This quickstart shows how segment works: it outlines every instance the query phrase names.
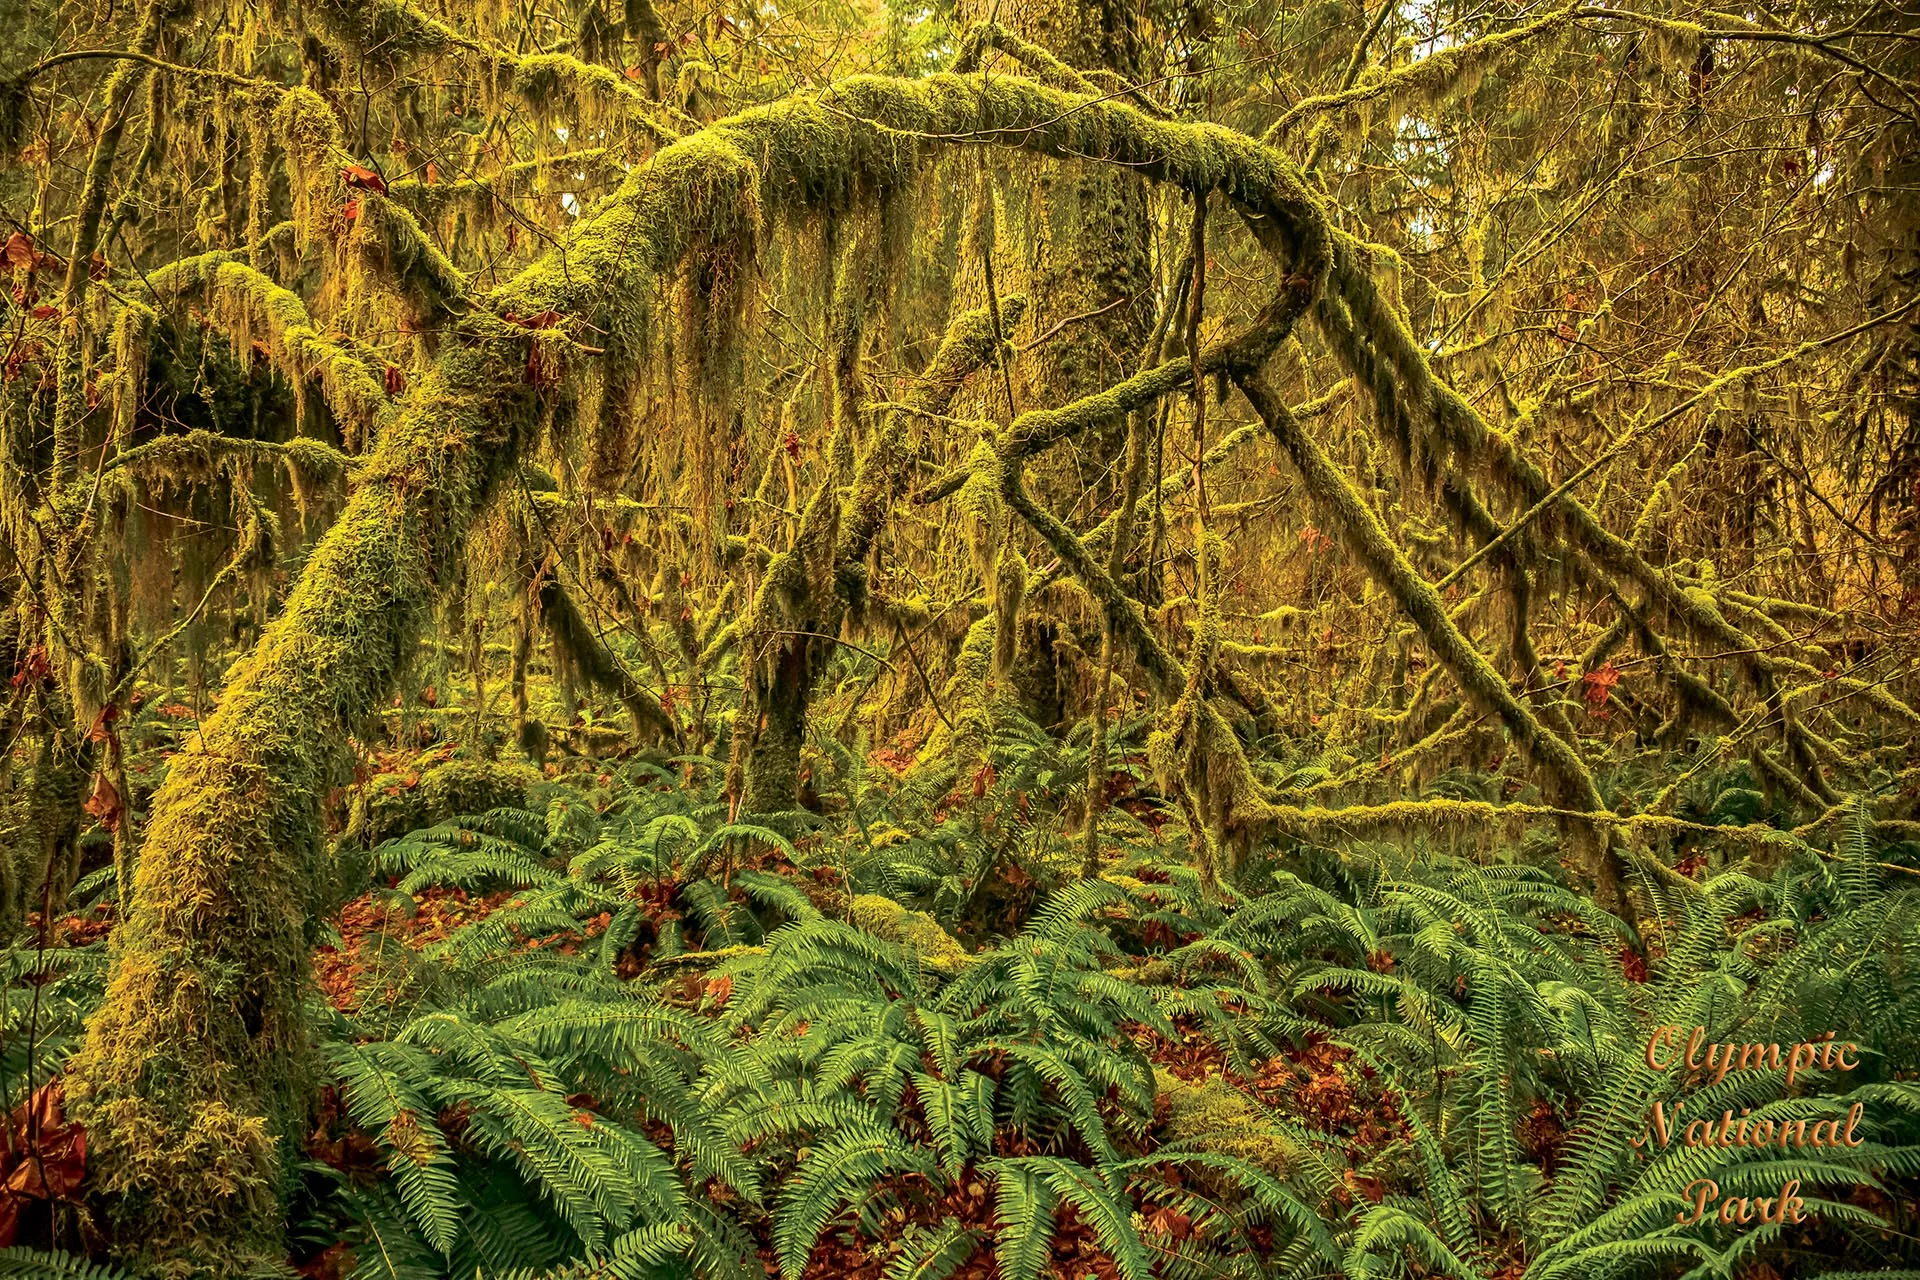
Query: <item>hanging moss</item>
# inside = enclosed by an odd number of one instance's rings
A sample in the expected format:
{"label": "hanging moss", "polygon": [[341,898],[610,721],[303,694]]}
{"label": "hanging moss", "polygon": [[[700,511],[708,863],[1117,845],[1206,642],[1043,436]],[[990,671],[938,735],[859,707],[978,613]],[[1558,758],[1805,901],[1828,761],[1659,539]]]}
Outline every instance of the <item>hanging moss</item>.
{"label": "hanging moss", "polygon": [[1407,66],[1391,70],[1372,68],[1353,85],[1337,92],[1306,98],[1288,109],[1264,136],[1269,144],[1277,142],[1301,119],[1347,106],[1383,98],[1429,105],[1472,92],[1472,85],[1494,60],[1521,49],[1542,44],[1548,38],[1566,31],[1581,16],[1578,5],[1565,6],[1532,21],[1492,35],[1437,49]]}
{"label": "hanging moss", "polygon": [[355,196],[357,212],[349,242],[367,269],[408,308],[414,330],[432,333],[453,313],[464,309],[467,281],[405,208],[370,190]]}
{"label": "hanging moss", "polygon": [[[1514,739],[1550,779],[1549,793],[1555,804],[1584,812],[1605,809],[1591,774],[1568,742],[1543,725],[1534,711],[1518,699],[1488,661],[1455,627],[1433,586],[1415,572],[1373,512],[1290,416],[1283,402],[1256,378],[1243,378],[1239,385],[1276,439],[1294,460],[1308,491],[1375,578],[1422,631],[1427,643],[1474,702],[1499,717]],[[1623,906],[1620,870],[1588,832],[1589,870],[1604,905],[1617,910]]]}
{"label": "hanging moss", "polygon": [[662,706],[659,697],[642,688],[581,615],[572,598],[555,577],[549,577],[535,586],[542,617],[558,654],[563,654],[568,668],[584,677],[591,685],[614,695],[630,713],[634,741],[673,742],[679,738],[678,728]]}
{"label": "hanging moss", "polygon": [[235,349],[245,351],[258,339],[299,396],[310,381],[318,383],[328,406],[350,442],[369,441],[386,425],[394,410],[383,379],[345,341],[319,332],[300,298],[233,254],[217,252],[177,261],[150,274],[153,289],[164,297],[197,290],[210,299]]}

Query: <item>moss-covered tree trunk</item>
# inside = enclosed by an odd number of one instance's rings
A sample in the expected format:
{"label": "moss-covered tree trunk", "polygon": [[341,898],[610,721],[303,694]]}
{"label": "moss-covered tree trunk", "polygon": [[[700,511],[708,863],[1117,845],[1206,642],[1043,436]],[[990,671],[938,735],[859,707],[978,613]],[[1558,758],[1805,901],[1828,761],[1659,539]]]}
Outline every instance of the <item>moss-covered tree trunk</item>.
{"label": "moss-covered tree trunk", "polygon": [[[1097,163],[1072,163],[1033,176],[1031,224],[1026,228],[1020,255],[1004,254],[997,264],[1001,292],[1024,291],[1035,303],[1028,318],[1039,333],[1073,317],[1099,316],[1069,325],[1025,360],[1016,392],[1022,399],[1019,409],[1069,402],[1119,381],[1135,371],[1153,323],[1151,252],[1152,223],[1147,188],[1125,172]],[[1100,91],[1141,82],[1144,70],[1136,0],[1031,0],[1015,5],[969,0],[960,9],[969,21],[996,21],[1079,72],[1095,74]],[[1090,483],[1121,455],[1126,425],[1120,421],[1087,436],[1075,475]],[[984,303],[962,290],[967,307]]]}
{"label": "moss-covered tree trunk", "polygon": [[116,1233],[156,1259],[189,1259],[220,1274],[279,1254],[280,1177],[304,1119],[308,1038],[300,1011],[308,982],[311,929],[327,877],[318,801],[332,782],[347,737],[391,690],[456,559],[459,539],[534,415],[520,364],[493,344],[484,344],[449,357],[378,451],[343,515],[318,546],[283,611],[236,669],[198,736],[170,759],[167,779],[154,798],[128,916],[117,933],[107,996],[71,1069],[70,1097],[90,1136],[98,1188],[108,1197]]}

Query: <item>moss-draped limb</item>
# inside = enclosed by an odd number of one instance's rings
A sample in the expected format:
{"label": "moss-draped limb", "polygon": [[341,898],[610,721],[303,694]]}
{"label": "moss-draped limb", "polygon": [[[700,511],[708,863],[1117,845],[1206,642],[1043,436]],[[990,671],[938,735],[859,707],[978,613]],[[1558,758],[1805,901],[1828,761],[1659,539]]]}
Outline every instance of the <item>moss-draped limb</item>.
{"label": "moss-draped limb", "polygon": [[600,103],[627,110],[627,118],[660,143],[672,142],[680,135],[656,118],[663,109],[654,99],[612,69],[562,53],[519,54],[467,36],[403,0],[310,0],[299,8],[301,25],[315,28],[339,46],[370,65],[397,72],[420,60],[460,56],[475,59],[490,78],[543,114],[563,105],[578,110]]}
{"label": "moss-draped limb", "polygon": [[1478,74],[1488,62],[1529,42],[1568,28],[1581,13],[1578,3],[1555,10],[1520,26],[1433,52],[1405,67],[1356,77],[1358,81],[1336,92],[1308,97],[1288,109],[1269,129],[1264,140],[1275,143],[1301,118],[1380,97],[1415,95],[1431,100],[1439,99],[1461,78]]}
{"label": "moss-draped limb", "polygon": [[357,210],[349,243],[364,264],[411,309],[414,328],[428,332],[444,324],[450,315],[464,309],[468,283],[406,207],[370,190],[356,197]]}
{"label": "moss-draped limb", "polygon": [[[1166,361],[1102,390],[1055,408],[1029,410],[1019,415],[1008,429],[1003,455],[1014,464],[1039,455],[1059,443],[1153,405],[1167,395],[1191,384],[1196,363],[1203,375],[1256,367],[1283,342],[1311,297],[1312,277],[1296,274],[1253,324],[1234,339],[1213,345],[1196,360],[1185,358]],[[962,466],[942,475],[924,487],[917,496],[919,502],[934,502],[955,493],[966,482],[968,471]]]}
{"label": "moss-draped limb", "polygon": [[186,432],[157,436],[118,453],[104,463],[104,469],[126,468],[136,471],[151,469],[173,474],[201,470],[211,474],[215,459],[224,456],[270,458],[282,461],[307,483],[344,480],[354,465],[354,458],[317,439],[298,438],[282,442],[227,436],[198,428]]}
{"label": "moss-draped limb", "polygon": [[[1256,375],[1237,379],[1243,393],[1299,471],[1307,489],[1373,577],[1418,627],[1436,655],[1475,704],[1496,716],[1549,780],[1548,793],[1556,806],[1587,811],[1605,809],[1592,776],[1568,743],[1546,726],[1454,624],[1433,585],[1420,576],[1355,489],[1293,418],[1283,401]],[[1590,868],[1599,898],[1611,911],[1622,908],[1621,872],[1604,840],[1590,841],[1595,852]]]}
{"label": "moss-draped limb", "polygon": [[[231,342],[243,351],[254,338],[262,339],[269,356],[299,394],[311,381],[318,384],[330,410],[351,438],[372,440],[394,415],[382,376],[347,344],[318,330],[301,298],[246,262],[240,254],[218,251],[175,261],[148,274],[154,293],[167,298],[192,291],[209,299]],[[117,376],[134,377],[135,370],[122,368]]]}
{"label": "moss-draped limb", "polygon": [[1149,113],[1165,119],[1167,110],[1111,68],[1089,68],[1083,71],[1061,60],[1050,50],[989,19],[970,24],[960,40],[950,70],[960,74],[978,70],[988,50],[996,50],[1007,55],[1029,71],[1034,78],[1055,87],[1090,96],[1118,92]]}
{"label": "moss-draped limb", "polygon": [[1053,52],[1022,37],[1000,24],[989,20],[971,23],[963,33],[950,68],[953,72],[962,74],[980,70],[983,56],[991,49],[1006,53],[1028,69],[1036,80],[1073,92],[1094,97],[1099,91],[1086,75],[1058,58]]}
{"label": "moss-draped limb", "polygon": [[1100,605],[1107,625],[1131,648],[1157,692],[1171,699],[1186,683],[1186,669],[1155,635],[1139,602],[1125,592],[1088,546],[1052,513],[1036,502],[1028,491],[1019,465],[1002,467],[1002,496],[1008,507],[1022,518]]}
{"label": "moss-draped limb", "polygon": [[[1532,822],[1570,823],[1602,827],[1642,838],[1711,838],[1763,858],[1784,856],[1806,848],[1799,835],[1821,824],[1788,832],[1760,824],[1738,827],[1706,825],[1656,813],[1618,814],[1603,809],[1582,811],[1558,806],[1521,803],[1498,804],[1430,796],[1424,799],[1332,808],[1274,805],[1271,816],[1278,829],[1298,839],[1321,843],[1419,833],[1478,834],[1490,840],[1504,830],[1512,833]],[[1648,871],[1670,875],[1660,863],[1646,862]]]}
{"label": "moss-draped limb", "polygon": [[[1793,716],[1778,715],[1779,677],[1792,661],[1774,655],[1750,633],[1728,621],[1708,589],[1684,586],[1672,575],[1652,565],[1632,542],[1613,533],[1572,493],[1560,493],[1508,435],[1491,428],[1462,396],[1435,376],[1430,359],[1365,269],[1366,248],[1350,236],[1335,232],[1329,293],[1345,304],[1365,341],[1348,340],[1335,323],[1329,330],[1335,350],[1359,380],[1373,391],[1382,414],[1407,422],[1409,430],[1424,430],[1422,446],[1439,456],[1457,455],[1469,464],[1483,464],[1512,497],[1529,511],[1541,510],[1533,531],[1563,542],[1597,568],[1596,581],[1633,584],[1651,606],[1737,661],[1762,702],[1775,712],[1775,721],[1793,759],[1805,759],[1810,751]],[[1911,722],[1913,709],[1883,689],[1872,686],[1864,695],[1883,712]],[[1325,305],[1315,313],[1324,325],[1339,309]],[[1602,591],[1624,599],[1619,588]]]}
{"label": "moss-draped limb", "polygon": [[[1185,670],[1155,636],[1143,611],[1093,553],[1092,548],[1027,493],[1023,472],[1023,460],[1099,423],[1148,408],[1174,389],[1191,383],[1196,369],[1247,376],[1284,340],[1315,297],[1316,278],[1304,271],[1315,263],[1305,255],[1257,321],[1244,332],[1195,359],[1168,361],[1112,387],[1055,409],[1029,411],[1014,420],[998,447],[1002,499],[1030,526],[1101,605],[1107,622],[1129,645],[1158,690],[1170,697],[1187,683]],[[930,500],[948,485],[945,477],[922,496]]]}
{"label": "moss-draped limb", "polygon": [[657,696],[644,689],[594,631],[557,577],[550,575],[538,583],[537,594],[541,615],[555,646],[570,667],[592,685],[614,696],[628,711],[636,744],[649,737],[659,741],[678,741],[678,729]]}

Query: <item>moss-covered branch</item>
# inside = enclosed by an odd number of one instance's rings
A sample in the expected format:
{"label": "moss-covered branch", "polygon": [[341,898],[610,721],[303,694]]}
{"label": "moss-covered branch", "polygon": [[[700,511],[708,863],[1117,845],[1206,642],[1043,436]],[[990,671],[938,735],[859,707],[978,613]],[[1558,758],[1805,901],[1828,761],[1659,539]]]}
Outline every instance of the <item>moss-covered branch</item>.
{"label": "moss-covered branch", "polygon": [[1356,77],[1357,82],[1335,92],[1306,98],[1289,108],[1268,131],[1264,139],[1270,143],[1280,140],[1299,119],[1382,97],[1417,97],[1431,102],[1442,98],[1464,78],[1479,74],[1488,63],[1529,43],[1568,28],[1583,13],[1577,4],[1558,9],[1513,29],[1437,50],[1405,67]]}
{"label": "moss-covered branch", "polygon": [[539,582],[537,592],[541,615],[558,653],[562,655],[567,666],[596,687],[614,696],[627,710],[632,720],[633,740],[677,741],[679,730],[657,696],[642,687],[581,614],[570,595],[555,576],[549,575]]}
{"label": "moss-covered branch", "polygon": [[[1568,742],[1548,728],[1454,624],[1434,587],[1416,571],[1351,484],[1293,418],[1283,401],[1257,375],[1238,378],[1239,386],[1274,437],[1293,460],[1309,493],[1378,583],[1420,629],[1430,648],[1476,705],[1499,718],[1513,738],[1548,778],[1547,792],[1557,806],[1586,811],[1605,809],[1591,774]],[[1619,872],[1602,844],[1591,866],[1598,892],[1610,910],[1622,906]]]}

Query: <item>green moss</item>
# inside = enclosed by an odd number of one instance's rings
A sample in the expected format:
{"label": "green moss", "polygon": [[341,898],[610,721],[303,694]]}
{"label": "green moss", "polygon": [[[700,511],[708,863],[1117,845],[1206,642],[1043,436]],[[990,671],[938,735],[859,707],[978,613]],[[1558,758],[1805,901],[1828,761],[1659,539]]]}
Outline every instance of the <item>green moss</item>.
{"label": "green moss", "polygon": [[321,335],[301,298],[231,253],[216,252],[177,261],[151,273],[148,281],[157,293],[169,297],[191,292],[207,299],[234,349],[245,352],[256,340],[302,398],[309,383],[317,383],[350,446],[372,439],[391,418],[394,407],[386,392],[384,377],[349,342],[336,334]]}
{"label": "green moss", "polygon": [[89,1166],[113,1223],[152,1258],[193,1259],[210,1271],[232,1273],[239,1255],[281,1256],[279,1198],[305,1119],[309,928],[328,882],[319,818],[319,801],[344,774],[346,741],[395,686],[479,502],[517,452],[533,417],[519,362],[483,345],[448,352],[364,463],[361,481],[254,651],[235,667],[216,709],[171,761],[165,782],[153,799],[137,872],[134,906],[121,926],[105,999],[70,1070],[69,1095],[90,1136]]}
{"label": "green moss", "polygon": [[[147,1254],[232,1274],[243,1257],[284,1257],[275,1202],[290,1176],[304,1117],[308,925],[325,882],[318,802],[343,777],[346,740],[391,693],[436,599],[454,578],[467,529],[559,397],[554,387],[529,385],[527,344],[548,339],[477,317],[456,318],[399,412],[383,418],[371,369],[319,335],[250,265],[222,257],[181,278],[224,294],[296,373],[318,377],[336,415],[363,423],[369,442],[352,496],[254,651],[236,666],[201,735],[176,754],[153,802],[131,911],[120,928],[105,1002],[71,1068],[70,1098],[90,1137],[90,1169],[114,1226]],[[740,114],[663,149],[590,212],[567,242],[486,298],[492,316],[557,314],[569,338],[593,331],[626,357],[648,355],[648,299],[690,264],[720,288],[694,319],[709,353],[729,349],[734,301],[743,296],[764,226],[775,214],[844,212],[866,194],[903,188],[956,143],[991,142],[1053,159],[1109,161],[1146,180],[1220,192],[1246,212],[1276,265],[1312,287],[1331,251],[1325,218],[1286,157],[1225,128],[1160,120],[1119,101],[1093,99],[1013,77],[943,75],[912,81],[863,76]],[[340,229],[339,120],[314,91],[284,92],[272,120],[290,161],[296,241],[334,243]],[[312,20],[333,41],[380,57],[493,55],[400,4],[316,0]],[[396,275],[451,282],[435,261],[416,254]],[[395,251],[393,209],[375,205],[384,251]],[[950,939],[920,936],[941,963],[960,963]],[[823,534],[818,582],[830,581],[834,538]],[[1177,665],[1156,650],[1153,678],[1178,682]],[[1128,638],[1152,637],[1135,611]],[[1110,588],[1101,603],[1124,607]]]}
{"label": "green moss", "polygon": [[477,759],[455,759],[432,764],[420,769],[402,769],[376,775],[369,779],[356,799],[345,838],[370,845],[461,815],[482,813],[498,807],[525,807],[531,789],[543,780],[541,772],[529,765]]}
{"label": "green moss", "polygon": [[1263,1107],[1217,1075],[1197,1085],[1178,1078],[1163,1069],[1155,1069],[1157,1092],[1169,1102],[1163,1133],[1163,1146],[1212,1153],[1242,1160],[1278,1178],[1285,1178],[1290,1166],[1285,1134]]}
{"label": "green moss", "polygon": [[943,974],[955,974],[973,962],[971,954],[928,913],[909,910],[893,900],[879,895],[858,895],[853,898],[850,909],[850,923],[868,933],[903,945],[915,953],[932,969]]}
{"label": "green moss", "polygon": [[406,207],[370,191],[357,194],[358,213],[353,222],[351,241],[366,267],[410,308],[415,329],[426,331],[439,327],[450,312],[464,309],[467,280],[427,235]]}

